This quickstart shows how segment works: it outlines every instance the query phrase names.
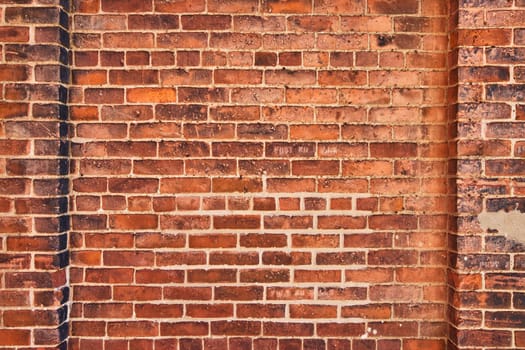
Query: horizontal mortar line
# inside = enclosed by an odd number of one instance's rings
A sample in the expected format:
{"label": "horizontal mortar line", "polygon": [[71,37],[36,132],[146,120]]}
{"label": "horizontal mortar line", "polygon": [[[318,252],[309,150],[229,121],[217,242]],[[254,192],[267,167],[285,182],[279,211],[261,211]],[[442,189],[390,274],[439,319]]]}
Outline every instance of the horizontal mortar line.
{"label": "horizontal mortar line", "polygon": [[[283,234],[287,235],[300,234],[315,236],[316,235],[336,235],[345,233],[358,234],[388,233],[395,232],[411,233],[417,230],[415,229],[407,229],[403,230],[399,229],[339,229],[339,231],[318,229],[314,228],[306,230],[276,229],[271,230],[267,229],[265,230],[229,229],[214,229],[210,228],[210,231],[200,231],[199,233],[195,233],[191,231],[184,231],[180,230],[176,233],[192,234],[190,233],[198,234],[211,234],[209,233],[223,234]],[[91,230],[80,230],[73,228],[72,231],[87,231],[96,233],[97,231],[103,233],[109,230],[115,233],[129,233],[132,231],[139,233],[147,233],[156,232],[164,234],[172,229],[163,229],[156,227],[157,228],[139,229],[112,229],[108,228],[95,231]]]}
{"label": "horizontal mortar line", "polygon": [[[333,299],[329,300],[325,299],[310,299],[278,300],[252,299],[248,300],[242,299],[222,299],[202,300],[178,299],[144,300],[111,300],[97,301],[77,302],[80,304],[89,304],[93,302],[104,305],[117,304],[128,304],[135,305],[139,304],[168,305],[179,305],[183,306],[190,305],[196,305],[201,306],[213,304],[214,305],[246,305],[244,304],[253,305],[307,305],[346,306],[345,302],[351,301],[353,303],[349,306],[360,305],[369,305],[370,301],[368,298],[362,299],[356,299],[348,298],[346,299]],[[408,304],[412,304],[412,302],[398,302],[397,304],[403,305]],[[429,302],[425,304],[440,304],[438,303]],[[376,303],[384,303],[381,301],[376,301]]]}

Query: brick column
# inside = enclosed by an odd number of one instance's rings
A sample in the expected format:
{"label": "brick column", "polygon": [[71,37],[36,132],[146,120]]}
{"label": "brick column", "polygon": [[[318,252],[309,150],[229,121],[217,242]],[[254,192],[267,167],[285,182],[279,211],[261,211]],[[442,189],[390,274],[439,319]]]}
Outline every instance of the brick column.
{"label": "brick column", "polygon": [[0,82],[0,251],[0,347],[15,348],[65,348],[68,333],[67,314],[68,289],[67,280],[68,252],[67,248],[68,212],[68,145],[66,140],[67,128],[67,86],[69,79],[68,56],[68,1],[36,1],[15,2],[0,2]]}
{"label": "brick column", "polygon": [[457,14],[458,23],[457,38],[457,108],[454,140],[456,156],[457,216],[455,234],[451,236],[450,275],[451,292],[450,297],[450,318],[452,325],[450,333],[450,349],[513,349],[525,346],[525,315],[524,308],[525,294],[519,292],[524,287],[525,234],[521,231],[525,222],[525,190],[523,179],[525,172],[523,140],[525,133],[525,109],[522,103],[525,91],[523,68],[514,65],[522,62],[525,57],[523,24],[525,16],[525,2],[520,0],[486,1],[461,1]]}

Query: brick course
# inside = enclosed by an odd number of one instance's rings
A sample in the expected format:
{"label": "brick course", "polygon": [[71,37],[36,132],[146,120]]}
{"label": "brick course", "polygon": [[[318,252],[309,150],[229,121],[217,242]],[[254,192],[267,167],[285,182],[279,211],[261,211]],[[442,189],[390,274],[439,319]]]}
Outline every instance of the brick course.
{"label": "brick course", "polygon": [[476,215],[523,207],[523,120],[521,63],[525,6],[522,1],[370,0],[205,0],[183,1],[147,0],[94,0],[54,1],[27,0],[15,3],[0,1],[0,75],[1,79],[0,126],[0,347],[12,349],[44,348],[95,349],[483,349],[525,347],[522,281],[524,245],[481,227]]}

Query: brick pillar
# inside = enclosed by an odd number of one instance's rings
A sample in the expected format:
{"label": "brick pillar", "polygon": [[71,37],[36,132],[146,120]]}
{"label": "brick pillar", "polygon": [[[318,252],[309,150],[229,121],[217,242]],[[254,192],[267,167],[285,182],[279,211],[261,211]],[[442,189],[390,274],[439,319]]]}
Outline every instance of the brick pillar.
{"label": "brick pillar", "polygon": [[68,115],[66,102],[69,77],[68,58],[68,1],[45,1],[35,0],[22,3],[6,1],[0,3],[0,61],[0,96],[0,347],[15,348],[65,348],[68,333],[67,314],[68,289],[67,284],[68,253],[67,249],[68,211],[68,145],[66,140]]}
{"label": "brick pillar", "polygon": [[513,349],[525,346],[525,334],[521,329],[525,328],[524,295],[518,291],[524,287],[525,235],[512,226],[523,227],[525,206],[523,139],[525,132],[523,96],[525,92],[523,68],[514,66],[525,58],[523,21],[525,12],[525,2],[520,0],[485,1],[461,1],[457,14],[458,25],[456,35],[451,36],[456,42],[457,69],[454,75],[457,79],[457,105],[454,149],[456,153],[457,215],[455,234],[451,236],[450,273],[450,318],[452,326],[450,333],[450,349],[479,349],[484,348]]}

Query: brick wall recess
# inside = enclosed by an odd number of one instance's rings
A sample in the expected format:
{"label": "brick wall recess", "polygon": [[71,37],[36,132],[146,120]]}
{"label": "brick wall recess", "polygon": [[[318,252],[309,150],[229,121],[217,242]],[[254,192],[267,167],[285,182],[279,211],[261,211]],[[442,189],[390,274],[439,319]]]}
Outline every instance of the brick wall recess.
{"label": "brick wall recess", "polygon": [[521,0],[192,0],[0,0],[0,349],[143,349],[148,350],[231,349],[322,350],[509,349],[525,348],[522,278],[524,249],[519,237],[510,240],[505,228],[484,228],[478,217],[504,210],[523,210],[523,77],[521,65],[525,3]]}

